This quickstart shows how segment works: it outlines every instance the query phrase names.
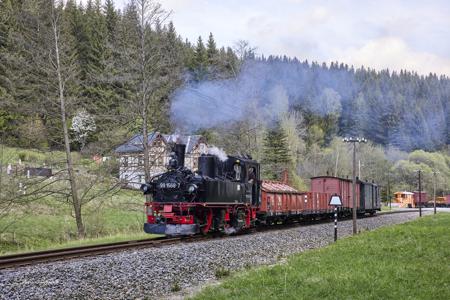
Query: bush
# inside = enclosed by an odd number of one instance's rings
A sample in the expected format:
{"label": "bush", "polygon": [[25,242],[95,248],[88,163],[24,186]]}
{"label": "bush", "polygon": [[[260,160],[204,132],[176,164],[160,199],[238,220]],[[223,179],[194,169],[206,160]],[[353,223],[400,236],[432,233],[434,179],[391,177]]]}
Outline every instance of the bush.
{"label": "bush", "polygon": [[18,156],[21,161],[26,161],[27,157],[27,154],[24,152],[20,152],[19,151]]}
{"label": "bush", "polygon": [[178,282],[174,282],[171,287],[171,292],[177,292],[181,290],[181,287]]}
{"label": "bush", "polygon": [[217,269],[216,269],[215,273],[215,277],[218,279],[220,279],[226,277],[230,275],[230,270],[222,267],[221,267]]}

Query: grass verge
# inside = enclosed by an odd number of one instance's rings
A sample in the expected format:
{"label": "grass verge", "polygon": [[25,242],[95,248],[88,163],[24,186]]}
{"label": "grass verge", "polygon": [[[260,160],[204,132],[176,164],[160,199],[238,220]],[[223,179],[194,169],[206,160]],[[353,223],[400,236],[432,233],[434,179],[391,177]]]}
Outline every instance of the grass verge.
{"label": "grass verge", "polygon": [[194,299],[450,299],[450,214],[443,213],[435,216],[428,216],[416,221],[363,233],[355,237],[345,238],[327,247],[309,251],[290,257],[286,264],[258,268],[248,271],[236,273],[219,285],[204,288]]}
{"label": "grass verge", "polygon": [[32,203],[24,208],[0,219],[0,255],[75,246],[145,238],[150,237],[143,232],[143,224],[145,220],[142,196],[137,192],[123,190],[108,199],[99,199],[95,202],[90,203],[84,207],[84,223],[86,231],[86,239],[78,240],[75,221],[71,214],[71,207],[66,204],[44,199]]}

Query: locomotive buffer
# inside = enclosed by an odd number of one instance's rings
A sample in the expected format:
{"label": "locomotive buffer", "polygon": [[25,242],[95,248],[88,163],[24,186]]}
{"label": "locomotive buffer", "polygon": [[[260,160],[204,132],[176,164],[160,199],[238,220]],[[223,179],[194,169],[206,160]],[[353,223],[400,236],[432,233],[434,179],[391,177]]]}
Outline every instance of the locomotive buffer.
{"label": "locomotive buffer", "polygon": [[336,243],[337,239],[337,224],[338,210],[338,206],[342,206],[342,202],[340,196],[336,194],[335,194],[331,196],[329,203],[330,206],[334,206],[334,240]]}

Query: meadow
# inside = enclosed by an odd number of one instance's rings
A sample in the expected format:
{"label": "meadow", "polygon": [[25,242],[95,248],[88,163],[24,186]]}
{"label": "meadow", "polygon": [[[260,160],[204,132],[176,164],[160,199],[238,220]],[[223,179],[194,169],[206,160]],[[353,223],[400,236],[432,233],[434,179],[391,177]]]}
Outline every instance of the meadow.
{"label": "meadow", "polygon": [[[57,151],[49,152],[0,146],[0,160],[2,167],[0,186],[0,194],[2,198],[0,202],[0,254],[56,248],[133,239],[148,238],[147,234],[143,233],[144,213],[144,199],[141,192],[137,191],[115,188],[108,191],[109,187],[114,184],[114,177],[109,168],[102,171],[103,165],[96,164],[90,157],[82,157],[79,153],[73,152],[75,166],[79,173],[79,180],[81,192],[87,191],[94,196],[92,200],[83,205],[82,211],[86,234],[86,239],[78,239],[72,205],[64,194],[69,189],[65,180],[58,181],[58,175],[39,184],[33,183],[28,189],[26,195],[18,191],[18,181],[26,183],[38,179],[34,178],[28,179],[21,174],[25,166],[46,166],[52,168],[53,173],[57,173],[64,169],[65,159],[64,153]],[[44,192],[33,195],[29,194],[30,190],[53,179],[51,190],[59,193],[44,194]],[[22,168],[18,175],[6,175],[6,168],[8,164],[18,165]],[[89,191],[89,181],[98,176],[103,179]],[[4,199],[15,197],[12,205]]]}
{"label": "meadow", "polygon": [[194,299],[337,299],[450,299],[450,233],[450,214],[442,213],[435,216],[428,216],[408,223],[380,229],[340,240],[336,243],[321,249],[311,250],[289,257],[286,263],[256,268],[232,274],[218,285],[207,287],[200,292]]}

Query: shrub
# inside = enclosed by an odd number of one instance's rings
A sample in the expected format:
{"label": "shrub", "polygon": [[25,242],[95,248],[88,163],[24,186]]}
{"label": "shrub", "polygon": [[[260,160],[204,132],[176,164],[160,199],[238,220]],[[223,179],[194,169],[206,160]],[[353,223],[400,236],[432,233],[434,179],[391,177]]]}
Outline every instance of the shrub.
{"label": "shrub", "polygon": [[181,290],[181,287],[178,282],[174,282],[171,287],[171,292],[177,292]]}
{"label": "shrub", "polygon": [[216,269],[215,273],[215,277],[218,279],[226,277],[230,275],[230,270],[222,267],[221,267],[217,269]]}
{"label": "shrub", "polygon": [[20,152],[19,151],[18,156],[21,161],[26,161],[27,157],[27,154],[24,152]]}

